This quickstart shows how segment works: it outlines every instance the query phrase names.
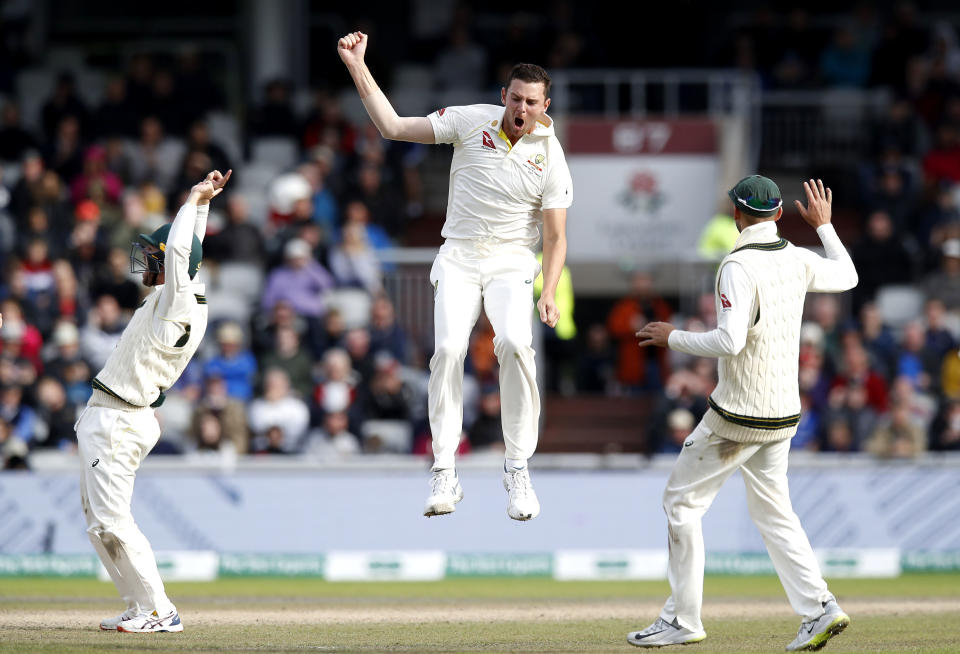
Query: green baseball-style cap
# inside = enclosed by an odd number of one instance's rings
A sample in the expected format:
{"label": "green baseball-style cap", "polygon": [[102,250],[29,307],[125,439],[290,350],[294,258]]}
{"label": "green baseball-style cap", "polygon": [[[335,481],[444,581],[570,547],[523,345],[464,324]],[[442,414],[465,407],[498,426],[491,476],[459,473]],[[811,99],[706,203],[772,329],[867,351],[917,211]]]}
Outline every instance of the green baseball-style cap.
{"label": "green baseball-style cap", "polygon": [[[167,223],[150,234],[139,234],[138,238],[140,242],[158,248],[165,256],[166,244],[172,224]],[[197,273],[200,267],[203,254],[202,243],[196,235],[192,235],[193,239],[191,249],[188,267],[189,276],[192,280]],[[154,257],[158,259],[162,261],[161,257]]]}
{"label": "green baseball-style cap", "polygon": [[733,188],[728,191],[728,195],[736,207],[742,212],[748,215],[761,218],[767,218],[775,215],[777,211],[782,205],[782,198],[778,187],[771,179],[758,175],[753,175],[741,179]]}

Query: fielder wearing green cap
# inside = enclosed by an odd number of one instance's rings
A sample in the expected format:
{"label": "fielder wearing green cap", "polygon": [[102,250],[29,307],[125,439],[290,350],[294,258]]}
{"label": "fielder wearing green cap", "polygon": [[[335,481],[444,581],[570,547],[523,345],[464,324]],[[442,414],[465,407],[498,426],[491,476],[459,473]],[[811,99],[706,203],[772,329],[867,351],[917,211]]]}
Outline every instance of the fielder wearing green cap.
{"label": "fielder wearing green cap", "polygon": [[178,612],[166,595],[150,544],[135,523],[130,509],[135,475],[142,461],[160,438],[160,428],[153,410],[163,402],[164,391],[176,382],[200,345],[207,323],[207,308],[203,285],[194,281],[202,259],[202,246],[210,200],[220,193],[231,175],[214,171],[193,188],[173,222],[149,234],[141,234],[131,250],[131,270],[142,273],[143,284],[152,289],[127,324],[114,351],[93,380],[91,397],[75,425],[81,464],[81,502],[90,541],[126,604],[124,612],[100,622],[100,629],[135,633],[176,632],[184,630]]}
{"label": "fielder wearing green cap", "polygon": [[762,536],[793,609],[802,616],[801,629],[786,650],[818,649],[850,623],[827,587],[809,541],[791,505],[786,472],[791,439],[800,420],[801,407],[798,384],[799,339],[806,292],[841,292],[855,287],[858,273],[831,223],[832,193],[820,180],[804,182],[808,206],[796,201],[797,212],[819,235],[827,257],[793,245],[778,235],[776,223],[783,215],[781,192],[772,180],[756,175],[742,179],[729,192],[740,237],[719,266],[714,290],[718,328],[706,333],[681,332],[668,323],[649,323],[637,333],[640,347],[661,346],[697,356],[718,358],[718,384],[708,399],[709,410],[685,442],[666,487],[663,504],[669,527],[669,577],[672,593],[652,626],[627,636],[631,645],[650,647],[697,642],[707,638],[701,619],[704,555],[701,520],[725,480],[739,469],[745,484],[750,514]]}

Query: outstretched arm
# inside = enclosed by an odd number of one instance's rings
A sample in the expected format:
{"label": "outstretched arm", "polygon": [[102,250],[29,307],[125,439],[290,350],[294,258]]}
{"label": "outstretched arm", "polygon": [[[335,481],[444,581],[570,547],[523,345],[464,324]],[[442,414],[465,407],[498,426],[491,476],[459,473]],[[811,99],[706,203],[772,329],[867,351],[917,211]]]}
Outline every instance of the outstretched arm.
{"label": "outstretched arm", "polygon": [[364,61],[364,56],[369,36],[360,32],[352,32],[338,40],[338,53],[346,66],[356,86],[361,99],[371,119],[385,139],[431,144],[435,143],[434,129],[427,117],[400,117],[380,89]]}
{"label": "outstretched arm", "polygon": [[796,206],[803,219],[816,230],[824,247],[826,258],[821,257],[811,251],[800,248],[799,253],[808,267],[810,279],[807,290],[814,292],[842,292],[857,286],[858,276],[851,258],[837,235],[832,223],[832,191],[819,180],[804,182],[804,187],[808,203],[806,208],[800,201],[795,201]]}

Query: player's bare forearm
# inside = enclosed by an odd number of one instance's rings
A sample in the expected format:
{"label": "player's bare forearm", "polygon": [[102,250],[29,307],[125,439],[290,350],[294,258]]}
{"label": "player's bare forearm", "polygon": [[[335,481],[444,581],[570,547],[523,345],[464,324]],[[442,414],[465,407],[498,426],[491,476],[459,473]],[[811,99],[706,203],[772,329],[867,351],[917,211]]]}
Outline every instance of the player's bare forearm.
{"label": "player's bare forearm", "polygon": [[431,144],[436,142],[432,126],[426,117],[400,117],[378,85],[371,72],[365,63],[364,56],[368,41],[368,36],[360,32],[354,32],[341,38],[338,42],[338,52],[354,82],[360,97],[369,116],[385,139]]}
{"label": "player's bare forearm", "polygon": [[559,313],[555,300],[556,291],[565,261],[567,246],[565,232],[566,209],[549,209],[544,211],[543,255],[542,264],[543,284],[540,299],[537,306],[541,321],[551,327],[555,327],[559,317]]}

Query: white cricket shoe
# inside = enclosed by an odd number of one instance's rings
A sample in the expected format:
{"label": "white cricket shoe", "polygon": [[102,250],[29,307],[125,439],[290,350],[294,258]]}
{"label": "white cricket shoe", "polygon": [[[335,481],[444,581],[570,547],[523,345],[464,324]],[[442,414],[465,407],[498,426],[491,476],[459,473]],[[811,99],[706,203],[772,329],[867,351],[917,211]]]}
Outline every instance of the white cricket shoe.
{"label": "white cricket shoe", "polygon": [[850,618],[838,605],[835,598],[831,597],[830,599],[822,603],[825,611],[823,615],[814,620],[802,622],[796,638],[786,646],[786,651],[815,651],[824,647],[829,639],[843,631],[850,624]]}
{"label": "white cricket shoe", "polygon": [[120,622],[131,619],[139,614],[139,609],[131,607],[127,609],[119,615],[101,620],[100,625],[100,630],[108,630],[115,631]]}
{"label": "white cricket shoe", "polygon": [[175,608],[161,616],[155,611],[148,613],[142,612],[131,618],[121,621],[117,626],[117,631],[127,633],[183,632],[183,627],[178,613]]}
{"label": "white cricket shoe", "polygon": [[672,622],[668,622],[660,616],[654,623],[642,631],[630,632],[627,636],[628,643],[638,647],[660,647],[672,645],[686,645],[700,642],[706,639],[705,630],[695,631],[680,626],[676,618]]}
{"label": "white cricket shoe", "polygon": [[455,509],[455,505],[463,499],[463,491],[455,470],[445,470],[433,470],[431,481],[431,490],[430,495],[427,499],[424,511],[424,515],[428,517],[452,513]]}
{"label": "white cricket shoe", "polygon": [[503,478],[504,487],[508,493],[508,505],[507,512],[510,518],[520,521],[530,520],[538,515],[540,511],[540,505],[531,483],[528,468],[505,470]]}

